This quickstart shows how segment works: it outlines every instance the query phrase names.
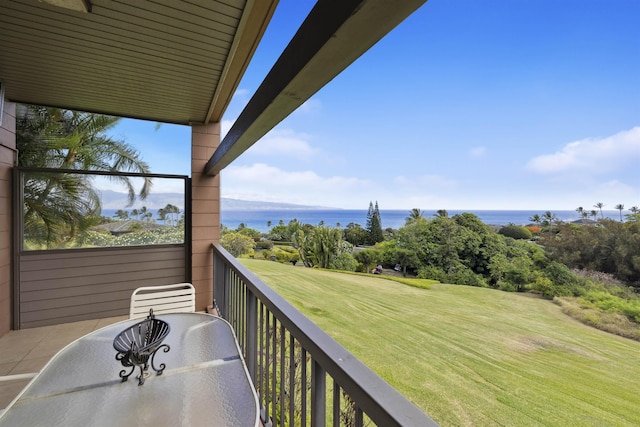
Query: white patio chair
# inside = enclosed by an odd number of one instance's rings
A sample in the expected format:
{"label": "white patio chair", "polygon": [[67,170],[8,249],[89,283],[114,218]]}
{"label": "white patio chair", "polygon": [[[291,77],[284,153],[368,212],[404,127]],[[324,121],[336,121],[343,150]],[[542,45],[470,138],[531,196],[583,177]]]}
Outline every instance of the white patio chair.
{"label": "white patio chair", "polygon": [[188,283],[178,283],[178,284],[154,286],[142,287],[136,289],[131,296],[130,311],[130,319],[145,317],[149,314],[149,309],[153,309],[154,315],[173,312],[195,312],[195,290],[192,284]]}

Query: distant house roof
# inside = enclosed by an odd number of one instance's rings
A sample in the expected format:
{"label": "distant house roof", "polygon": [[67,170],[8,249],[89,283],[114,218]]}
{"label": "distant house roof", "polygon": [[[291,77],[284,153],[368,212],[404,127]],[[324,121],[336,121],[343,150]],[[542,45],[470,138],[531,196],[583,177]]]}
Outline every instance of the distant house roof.
{"label": "distant house roof", "polygon": [[131,227],[136,227],[135,223],[140,225],[146,230],[156,230],[167,226],[148,221],[142,221],[133,219],[121,220],[103,224],[96,226],[92,227],[92,230],[97,231],[108,231],[114,235],[118,235],[126,233],[133,231]]}

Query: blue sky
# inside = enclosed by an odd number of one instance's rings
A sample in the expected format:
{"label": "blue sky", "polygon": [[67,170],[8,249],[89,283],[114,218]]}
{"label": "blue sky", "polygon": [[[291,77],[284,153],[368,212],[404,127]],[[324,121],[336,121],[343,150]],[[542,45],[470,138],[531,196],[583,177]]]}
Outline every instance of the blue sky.
{"label": "blue sky", "polygon": [[[222,172],[222,196],[250,200],[272,201],[341,208],[366,209],[370,200],[378,201],[381,209],[514,209],[557,210],[584,207],[591,210],[597,201],[611,209],[620,202],[628,208],[640,203],[640,0],[430,0],[319,92]],[[228,130],[315,2],[307,0],[281,0],[272,22],[222,122],[223,131]],[[155,124],[124,119],[113,133],[138,148],[155,173],[190,174],[190,129],[163,124],[156,132]]]}

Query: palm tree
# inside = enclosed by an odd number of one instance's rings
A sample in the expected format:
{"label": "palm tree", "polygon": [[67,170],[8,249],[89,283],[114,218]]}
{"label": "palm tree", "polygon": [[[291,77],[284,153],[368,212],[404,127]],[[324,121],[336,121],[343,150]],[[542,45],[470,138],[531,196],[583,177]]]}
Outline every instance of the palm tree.
{"label": "palm tree", "polygon": [[531,221],[537,225],[540,226],[542,222],[542,219],[540,215],[539,214],[535,214],[529,218],[529,221]]}
{"label": "palm tree", "polygon": [[164,221],[165,225],[166,225],[168,219],[166,209],[164,208],[160,208],[158,211],[158,218],[160,221]]}
{"label": "palm tree", "polygon": [[120,209],[115,212],[114,217],[115,217],[121,220],[125,220],[128,219],[129,215],[128,211],[127,211]]}
{"label": "palm tree", "polygon": [[169,221],[169,225],[176,225],[178,222],[178,217],[177,217],[180,212],[180,210],[177,206],[170,204],[168,204],[163,208],[168,221]]}
{"label": "palm tree", "polygon": [[596,210],[592,210],[591,209],[590,214],[593,218],[595,221],[597,216],[597,212]]}
{"label": "palm tree", "polygon": [[138,211],[139,214],[141,219],[144,220],[149,221],[150,218],[152,214],[151,214],[146,206],[142,206]]}
{"label": "palm tree", "polygon": [[614,208],[620,211],[620,220],[622,223],[622,212],[624,209],[624,205],[622,204],[617,204]]}
{"label": "palm tree", "polygon": [[542,224],[546,226],[550,226],[554,223],[557,222],[557,216],[550,211],[547,211],[543,214],[542,219]]}
{"label": "palm tree", "polygon": [[423,214],[421,210],[417,208],[413,208],[410,212],[408,217],[406,217],[406,222],[410,222],[411,221],[416,220],[423,217]]}
{"label": "palm tree", "polygon": [[434,214],[434,217],[447,218],[448,218],[448,214],[447,210],[443,209],[441,209],[436,211],[436,214]]}
{"label": "palm tree", "polygon": [[632,207],[628,209],[634,214],[636,214],[640,212],[640,208],[637,207],[639,206],[632,206]]}
{"label": "palm tree", "polygon": [[[148,173],[149,168],[137,151],[123,141],[114,140],[106,136],[105,132],[114,127],[120,118],[68,110],[18,104],[16,115],[16,141],[19,152],[19,167],[49,168],[69,170]],[[25,238],[53,247],[71,239],[98,222],[101,209],[100,198],[93,185],[91,176],[82,174],[37,172],[25,174],[24,195],[24,228]],[[136,199],[136,193],[132,183],[128,177],[115,175],[107,177],[124,185],[127,190],[130,205]],[[144,199],[149,192],[152,180],[146,177],[138,196]]]}
{"label": "palm tree", "polygon": [[594,207],[599,209],[601,217],[602,218],[603,218],[603,214],[602,209],[605,205],[604,203],[600,202],[599,202],[595,204]]}
{"label": "palm tree", "polygon": [[584,209],[581,205],[580,207],[576,208],[576,212],[578,212],[580,217],[583,217]]}
{"label": "palm tree", "polygon": [[[173,224],[176,225],[179,223],[180,215],[181,211],[180,208],[174,205],[170,205],[170,212],[174,220]],[[183,214],[184,217],[184,212],[182,212]]]}

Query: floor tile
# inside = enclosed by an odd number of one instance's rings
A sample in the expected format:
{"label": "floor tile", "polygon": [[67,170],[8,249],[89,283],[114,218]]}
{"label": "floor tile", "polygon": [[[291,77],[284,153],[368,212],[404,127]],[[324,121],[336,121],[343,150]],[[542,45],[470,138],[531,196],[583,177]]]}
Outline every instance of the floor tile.
{"label": "floor tile", "polygon": [[39,372],[50,359],[47,355],[43,357],[27,359],[24,359],[16,364],[10,372],[11,375],[16,374]]}
{"label": "floor tile", "polygon": [[19,380],[17,381],[0,382],[0,409],[5,408],[24,388],[28,384],[30,380]]}
{"label": "floor tile", "polygon": [[17,364],[19,362],[12,362],[6,363],[2,362],[1,364],[0,362],[0,376],[9,375],[10,373],[14,368]]}

